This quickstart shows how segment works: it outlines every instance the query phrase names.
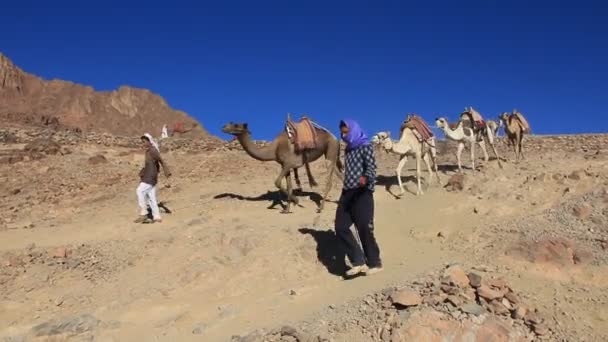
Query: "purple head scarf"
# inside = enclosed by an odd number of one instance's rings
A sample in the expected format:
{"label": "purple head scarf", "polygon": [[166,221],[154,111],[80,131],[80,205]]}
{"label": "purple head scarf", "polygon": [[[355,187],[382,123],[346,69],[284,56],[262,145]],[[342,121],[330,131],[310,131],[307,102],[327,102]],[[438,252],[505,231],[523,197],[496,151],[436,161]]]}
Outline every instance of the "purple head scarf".
{"label": "purple head scarf", "polygon": [[348,150],[352,150],[365,145],[369,144],[368,138],[357,122],[351,119],[345,119],[340,122],[340,126],[344,125],[349,128],[349,132],[343,138],[347,145],[346,148]]}

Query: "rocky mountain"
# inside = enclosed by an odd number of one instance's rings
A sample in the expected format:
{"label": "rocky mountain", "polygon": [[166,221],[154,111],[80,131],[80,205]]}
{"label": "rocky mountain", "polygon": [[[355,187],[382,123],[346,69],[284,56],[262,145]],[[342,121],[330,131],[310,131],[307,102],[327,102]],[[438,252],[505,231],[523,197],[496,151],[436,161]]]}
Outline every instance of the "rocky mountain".
{"label": "rocky mountain", "polygon": [[9,59],[0,53],[0,123],[7,125],[13,124],[33,126],[43,125],[86,132],[110,133],[116,135],[134,136],[147,132],[159,137],[162,126],[166,124],[171,131],[176,125],[178,129],[183,128],[182,136],[200,138],[210,136],[204,127],[186,113],[171,108],[162,97],[147,90],[123,86],[113,91],[95,91],[92,87],[61,80],[45,80],[22,70]]}

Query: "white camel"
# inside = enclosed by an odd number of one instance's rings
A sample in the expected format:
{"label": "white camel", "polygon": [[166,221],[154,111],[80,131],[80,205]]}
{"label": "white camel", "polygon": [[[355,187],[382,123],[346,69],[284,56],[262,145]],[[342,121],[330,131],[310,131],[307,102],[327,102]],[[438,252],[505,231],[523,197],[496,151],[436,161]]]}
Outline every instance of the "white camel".
{"label": "white camel", "polygon": [[398,196],[404,195],[405,191],[401,178],[401,172],[407,161],[407,156],[412,156],[416,158],[417,195],[422,195],[420,162],[421,158],[426,164],[429,174],[429,182],[433,179],[433,173],[429,161],[429,153],[434,165],[434,171],[437,178],[437,182],[441,185],[436,160],[436,147],[434,138],[430,138],[428,142],[420,143],[414,133],[410,128],[404,128],[398,141],[393,141],[390,137],[390,132],[379,132],[371,139],[375,144],[380,145],[388,152],[400,155],[400,160],[396,169],[396,174],[401,193]]}
{"label": "white camel", "polygon": [[443,131],[448,139],[458,143],[457,154],[458,171],[462,172],[461,155],[466,143],[468,143],[470,147],[471,165],[473,173],[475,170],[475,144],[478,144],[481,148],[484,154],[484,160],[488,163],[489,157],[486,147],[486,139],[491,146],[496,156],[499,167],[502,168],[502,165],[494,144],[494,135],[495,133],[487,129],[481,131],[476,134],[472,128],[465,127],[463,122],[461,119],[453,130],[445,118],[436,118],[436,126]]}

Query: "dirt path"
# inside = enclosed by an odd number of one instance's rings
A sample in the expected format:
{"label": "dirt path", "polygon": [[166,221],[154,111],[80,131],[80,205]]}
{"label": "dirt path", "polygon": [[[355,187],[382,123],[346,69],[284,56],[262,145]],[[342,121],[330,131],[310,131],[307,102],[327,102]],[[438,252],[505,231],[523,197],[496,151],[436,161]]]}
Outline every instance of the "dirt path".
{"label": "dirt path", "polygon": [[[50,319],[89,314],[105,323],[93,333],[103,341],[145,340],[152,341],[226,341],[233,335],[310,318],[328,305],[338,305],[437,269],[451,262],[508,265],[523,276],[512,280],[524,287],[533,276],[524,266],[492,256],[491,238],[501,237],[502,232],[487,227],[551,208],[561,201],[601,186],[605,180],[598,176],[607,165],[605,159],[589,160],[576,156],[558,164],[549,153],[519,165],[507,164],[502,172],[491,161],[473,178],[466,176],[464,192],[450,192],[434,185],[420,198],[408,193],[399,200],[385,190],[385,183],[395,192],[393,172],[395,158],[379,154],[380,174],[384,176],[376,191],[376,225],[385,271],[374,276],[345,281],[340,278],[344,268],[337,241],[332,232],[335,203],[327,203],[325,213],[316,214],[314,202],[305,198],[291,215],[280,215],[279,208],[268,210],[273,197],[271,180],[277,165],[254,162],[241,153],[205,155],[171,154],[180,176],[172,181],[171,188],[161,188],[161,196],[175,212],[165,215],[163,224],[145,225],[131,223],[136,212],[133,181],[106,187],[107,197],[96,200],[103,188],[96,189],[90,197],[72,197],[70,203],[85,203],[75,210],[64,206],[54,207],[56,219],[36,220],[34,229],[10,229],[0,231],[1,273],[0,321],[9,323],[0,329],[0,337],[24,335],[34,326]],[[123,153],[117,147],[108,156],[113,167],[127,176],[139,159]],[[61,167],[67,168],[97,152],[88,146],[86,151]],[[316,164],[313,169],[318,180],[324,179],[322,166]],[[65,258],[55,256],[63,247],[67,250]],[[552,294],[539,292],[539,303]],[[590,315],[604,319],[604,313],[595,311]],[[573,171],[582,172],[578,179],[569,176]],[[335,200],[340,192],[335,186],[332,195]],[[442,173],[444,184],[452,173]],[[414,190],[414,183],[407,182],[408,189]]]}

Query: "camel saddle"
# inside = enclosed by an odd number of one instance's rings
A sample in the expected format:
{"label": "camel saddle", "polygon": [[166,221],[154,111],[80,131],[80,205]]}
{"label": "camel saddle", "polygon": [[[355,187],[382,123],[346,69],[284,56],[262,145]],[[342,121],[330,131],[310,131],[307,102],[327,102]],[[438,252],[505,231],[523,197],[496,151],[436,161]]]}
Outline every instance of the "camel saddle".
{"label": "camel saddle", "polygon": [[463,121],[464,127],[471,128],[473,129],[474,133],[478,134],[477,133],[486,129],[487,125],[484,119],[478,114],[480,113],[474,112],[473,114],[466,112],[461,114],[461,120]]}
{"label": "camel saddle", "polygon": [[415,134],[419,141],[420,142],[424,142],[432,138],[434,135],[431,129],[425,121],[420,117],[416,115],[409,115],[402,127],[402,131],[405,128],[409,128],[413,130],[416,134]]}
{"label": "camel saddle", "polygon": [[288,117],[286,126],[286,130],[291,143],[293,143],[296,152],[304,151],[310,149],[316,149],[318,142],[318,138],[316,129],[310,119],[304,116],[298,122],[294,122]]}

